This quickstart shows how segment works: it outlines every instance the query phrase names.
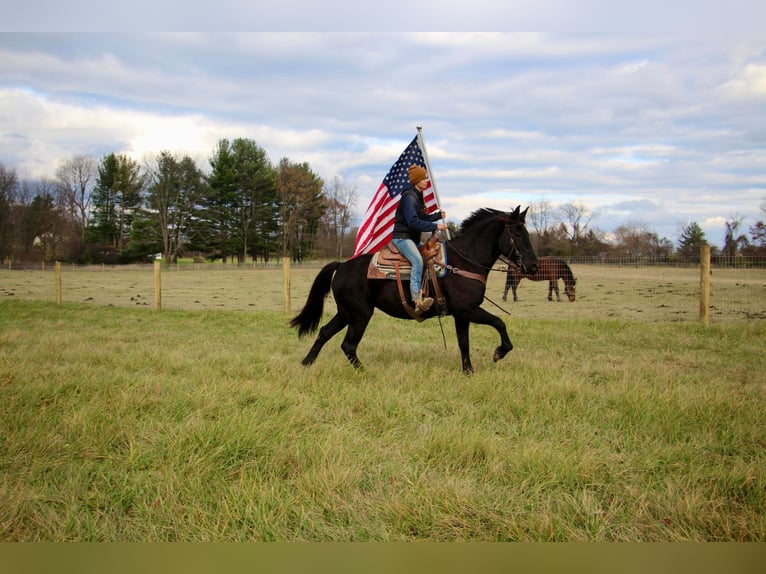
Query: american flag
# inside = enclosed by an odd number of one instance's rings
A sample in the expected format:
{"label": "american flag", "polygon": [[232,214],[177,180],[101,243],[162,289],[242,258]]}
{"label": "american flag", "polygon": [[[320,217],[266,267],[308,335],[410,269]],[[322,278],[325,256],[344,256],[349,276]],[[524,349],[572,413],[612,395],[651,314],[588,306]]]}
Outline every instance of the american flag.
{"label": "american flag", "polygon": [[[403,189],[409,184],[408,169],[411,165],[415,164],[427,169],[417,135],[403,152],[384,178],[368,207],[358,231],[355,244],[353,257],[367,253],[375,253],[392,239],[395,213]],[[423,194],[427,213],[432,213],[438,209],[438,203],[431,183],[429,173],[429,183]]]}

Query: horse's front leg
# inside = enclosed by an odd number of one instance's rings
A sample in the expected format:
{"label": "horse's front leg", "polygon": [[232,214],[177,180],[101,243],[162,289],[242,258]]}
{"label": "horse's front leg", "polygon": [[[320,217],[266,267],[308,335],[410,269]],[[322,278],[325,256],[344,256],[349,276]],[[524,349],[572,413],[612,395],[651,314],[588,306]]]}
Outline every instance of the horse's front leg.
{"label": "horse's front leg", "polygon": [[468,320],[457,316],[455,316],[455,327],[458,345],[461,355],[461,360],[463,372],[466,374],[473,374],[473,369],[470,358],[469,324],[470,324]]}
{"label": "horse's front leg", "polygon": [[553,301],[553,299],[552,295],[554,291],[555,290],[557,298],[560,302],[559,292],[558,288],[557,283],[552,280],[549,280],[549,284],[548,301]]}
{"label": "horse's front leg", "polygon": [[[496,362],[504,358],[513,348],[512,343],[508,335],[505,323],[498,317],[481,308],[477,308],[470,314],[464,316],[464,319],[471,323],[487,325],[491,326],[497,331],[500,336],[500,345],[496,348],[492,359]],[[465,352],[467,357],[468,346],[467,342],[468,338],[468,328],[466,324],[465,331],[465,337],[466,341]],[[460,343],[460,333],[458,330],[458,340]],[[456,318],[456,328],[458,328],[458,323]],[[465,359],[464,361],[464,371],[465,369]],[[461,353],[464,348],[461,347]],[[470,359],[468,363],[470,366]]]}

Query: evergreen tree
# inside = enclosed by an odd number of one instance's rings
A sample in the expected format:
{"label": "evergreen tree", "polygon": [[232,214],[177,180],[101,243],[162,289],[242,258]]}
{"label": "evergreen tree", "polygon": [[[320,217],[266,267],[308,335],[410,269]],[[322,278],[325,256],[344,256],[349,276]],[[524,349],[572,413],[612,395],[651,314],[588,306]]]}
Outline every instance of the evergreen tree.
{"label": "evergreen tree", "polygon": [[57,236],[58,216],[53,196],[49,194],[43,194],[34,196],[31,203],[25,210],[22,225],[22,238],[24,246],[28,249],[32,249],[41,260],[48,261],[54,259]]}
{"label": "evergreen tree", "polygon": [[124,155],[116,155],[112,153],[104,157],[98,168],[98,174],[92,196],[93,213],[89,223],[87,237],[89,241],[100,245],[102,249],[108,249],[119,255],[123,255],[129,239],[133,220],[141,202],[141,192],[144,181],[138,163]]}
{"label": "evergreen tree", "polygon": [[253,140],[238,138],[232,142],[222,139],[210,160],[211,172],[208,178],[209,187],[204,202],[205,209],[204,218],[212,246],[225,261],[235,254],[240,262],[244,262],[248,256],[260,253],[266,257],[272,247],[279,207],[274,169],[264,149],[257,145]]}
{"label": "evergreen tree", "polygon": [[15,170],[6,167],[0,163],[0,259],[10,257],[13,251],[11,238],[12,234],[10,211],[15,199],[18,184],[17,177]]}
{"label": "evergreen tree", "polygon": [[682,231],[679,240],[679,246],[677,251],[678,255],[689,260],[699,262],[700,247],[708,243],[703,230],[696,222],[690,222]]}

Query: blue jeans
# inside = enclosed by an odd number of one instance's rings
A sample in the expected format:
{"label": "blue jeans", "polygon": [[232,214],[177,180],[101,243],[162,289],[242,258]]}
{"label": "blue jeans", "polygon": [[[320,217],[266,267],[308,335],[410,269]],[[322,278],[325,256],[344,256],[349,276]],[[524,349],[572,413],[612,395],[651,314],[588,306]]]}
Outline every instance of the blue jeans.
{"label": "blue jeans", "polygon": [[410,278],[410,289],[413,302],[416,300],[420,292],[423,269],[423,259],[414,241],[407,238],[394,238],[393,242],[396,248],[408,259],[412,266]]}

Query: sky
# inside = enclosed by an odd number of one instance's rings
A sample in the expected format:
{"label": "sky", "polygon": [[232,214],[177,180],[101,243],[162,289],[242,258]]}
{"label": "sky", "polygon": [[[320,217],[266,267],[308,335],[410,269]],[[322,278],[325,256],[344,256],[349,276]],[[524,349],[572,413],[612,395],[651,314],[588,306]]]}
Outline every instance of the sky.
{"label": "sky", "polygon": [[19,19],[21,31],[0,29],[0,162],[23,178],[53,177],[60,162],[79,154],[124,153],[141,162],[164,150],[193,157],[204,169],[219,139],[252,138],[272,159],[306,163],[328,183],[336,178],[357,191],[356,213],[360,218],[384,176],[421,126],[441,207],[457,223],[481,206],[510,210],[545,201],[554,207],[573,202],[587,207],[593,215],[589,226],[609,234],[619,225],[640,225],[676,243],[683,226],[696,221],[712,243],[722,247],[726,220],[742,218],[742,231],[766,215],[760,208],[766,199],[766,31],[722,31],[627,33],[623,31],[526,33],[266,31],[242,32],[70,32],[44,22],[25,27]]}

